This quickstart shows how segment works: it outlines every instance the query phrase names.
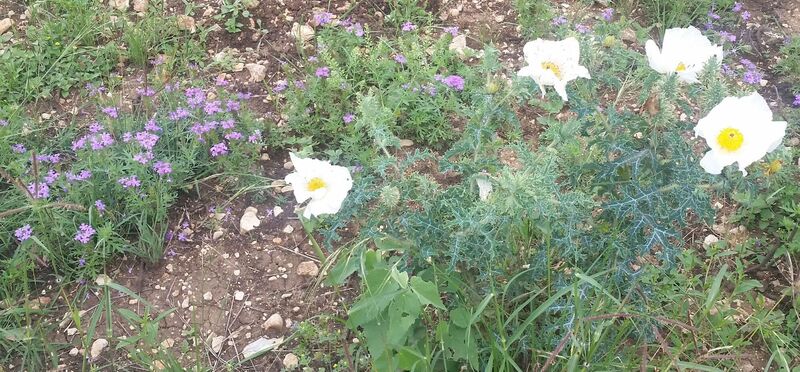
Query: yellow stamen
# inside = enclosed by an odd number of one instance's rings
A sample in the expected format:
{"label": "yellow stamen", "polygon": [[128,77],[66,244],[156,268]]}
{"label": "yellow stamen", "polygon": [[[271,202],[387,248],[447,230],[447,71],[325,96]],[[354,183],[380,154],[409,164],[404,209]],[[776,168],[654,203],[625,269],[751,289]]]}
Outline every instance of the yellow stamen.
{"label": "yellow stamen", "polygon": [[687,66],[682,62],[680,62],[677,66],[675,71],[678,72],[682,72],[686,70],[687,68]]}
{"label": "yellow stamen", "polygon": [[744,137],[742,133],[738,130],[734,128],[729,127],[722,130],[717,137],[717,141],[721,148],[724,150],[731,152],[738,150],[742,145],[744,141]]}
{"label": "yellow stamen", "polygon": [[562,74],[560,69],[559,66],[552,62],[546,61],[541,63],[542,68],[546,70],[550,70],[560,81],[562,78]]}
{"label": "yellow stamen", "polygon": [[318,177],[314,177],[308,181],[307,186],[308,191],[313,192],[319,189],[326,187],[326,183],[320,178]]}

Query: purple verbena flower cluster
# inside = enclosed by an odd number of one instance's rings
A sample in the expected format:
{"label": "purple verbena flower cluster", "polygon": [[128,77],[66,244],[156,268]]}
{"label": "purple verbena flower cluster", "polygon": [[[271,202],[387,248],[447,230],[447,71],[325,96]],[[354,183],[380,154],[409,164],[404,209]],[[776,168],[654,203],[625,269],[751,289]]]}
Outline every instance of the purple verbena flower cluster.
{"label": "purple verbena flower cluster", "polygon": [[136,175],[131,175],[133,176],[119,178],[117,182],[124,188],[133,188],[141,186],[141,182]]}
{"label": "purple verbena flower cluster", "polygon": [[25,225],[15,230],[15,237],[19,240],[17,241],[23,242],[29,239],[32,235],[32,227],[28,224]]}
{"label": "purple verbena flower cluster", "polygon": [[95,234],[97,232],[90,225],[82,223],[79,228],[75,235],[74,240],[78,241],[84,244],[87,244]]}

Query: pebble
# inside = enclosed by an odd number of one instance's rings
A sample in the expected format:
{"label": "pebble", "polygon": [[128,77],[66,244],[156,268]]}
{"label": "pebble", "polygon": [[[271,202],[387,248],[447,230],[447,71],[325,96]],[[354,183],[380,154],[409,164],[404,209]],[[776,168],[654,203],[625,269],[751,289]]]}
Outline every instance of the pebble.
{"label": "pebble", "polygon": [[299,358],[295,355],[293,353],[290,353],[286,354],[282,361],[283,365],[287,370],[291,370],[299,366]]}
{"label": "pebble", "polygon": [[13,20],[9,18],[5,18],[5,19],[0,20],[0,35],[1,35],[6,32],[13,26],[14,22]]}
{"label": "pebble", "polygon": [[260,338],[256,340],[245,346],[245,347],[242,351],[243,358],[247,358],[256,355],[264,351],[269,350],[282,344],[284,340],[283,337],[272,339],[268,339],[264,337],[260,337]]}
{"label": "pebble", "polygon": [[223,336],[216,336],[212,338],[211,345],[212,352],[216,354],[220,353],[222,349],[223,344],[225,337]]}
{"label": "pebble", "polygon": [[296,273],[301,276],[305,276],[314,277],[318,275],[319,269],[316,264],[312,261],[305,261],[298,264]]}
{"label": "pebble", "polygon": [[234,299],[237,301],[242,301],[244,298],[244,292],[240,291],[235,291],[234,295]]}
{"label": "pebble", "polygon": [[240,234],[245,234],[251,231],[260,225],[260,221],[257,215],[258,210],[253,207],[249,207],[245,209],[244,213],[240,219]]}
{"label": "pebble", "polygon": [[196,31],[195,21],[193,17],[185,15],[177,15],[177,23],[178,29],[184,31],[188,31],[191,33],[197,32]]}
{"label": "pebble", "polygon": [[265,331],[269,331],[271,329],[275,329],[279,331],[283,330],[284,321],[280,314],[274,312],[262,325],[262,327]]}
{"label": "pebble", "polygon": [[704,248],[708,248],[713,245],[719,241],[718,237],[712,234],[709,234],[704,238],[703,245]]}
{"label": "pebble", "polygon": [[207,301],[211,301],[213,298],[213,296],[211,292],[207,292],[203,294],[203,299]]}
{"label": "pebble", "polygon": [[129,0],[110,0],[109,2],[112,7],[116,9],[121,11],[125,11],[129,8],[130,4]]}
{"label": "pebble", "polygon": [[266,70],[267,70],[266,66],[261,65],[256,63],[249,63],[244,66],[250,72],[250,82],[261,82],[265,79],[266,75]]}
{"label": "pebble", "polygon": [[283,213],[285,211],[279,206],[275,206],[273,209],[273,215],[276,217]]}
{"label": "pebble", "polygon": [[101,338],[96,340],[92,343],[90,351],[90,355],[92,359],[95,359],[101,355],[101,354],[104,350],[109,344],[109,342],[105,339]]}
{"label": "pebble", "polygon": [[283,232],[287,234],[291,234],[294,230],[294,229],[291,225],[287,225],[283,230]]}
{"label": "pebble", "polygon": [[133,0],[133,8],[135,12],[142,13],[146,12],[148,7],[148,0]]}
{"label": "pebble", "polygon": [[190,299],[186,298],[181,302],[181,308],[185,308],[184,309],[189,307],[189,300]]}
{"label": "pebble", "polygon": [[80,352],[78,348],[73,347],[69,352],[69,355],[72,356],[77,356],[79,353]]}
{"label": "pebble", "polygon": [[294,294],[290,293],[284,293],[286,294],[282,294],[281,297],[282,299],[286,299],[292,296]]}

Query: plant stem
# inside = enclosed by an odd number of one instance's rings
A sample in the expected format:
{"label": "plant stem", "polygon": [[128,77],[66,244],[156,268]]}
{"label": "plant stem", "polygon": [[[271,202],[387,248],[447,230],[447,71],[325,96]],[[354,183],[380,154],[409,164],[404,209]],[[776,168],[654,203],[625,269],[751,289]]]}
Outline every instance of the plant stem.
{"label": "plant stem", "polygon": [[326,264],[326,256],[321,248],[318,244],[313,235],[313,231],[308,224],[308,220],[302,217],[299,218],[308,237],[314,250],[322,265]]}

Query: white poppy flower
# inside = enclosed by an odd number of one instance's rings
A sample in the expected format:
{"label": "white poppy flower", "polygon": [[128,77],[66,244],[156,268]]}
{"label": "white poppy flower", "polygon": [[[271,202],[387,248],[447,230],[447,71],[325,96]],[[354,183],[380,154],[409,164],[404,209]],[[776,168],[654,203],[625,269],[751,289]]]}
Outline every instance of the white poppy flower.
{"label": "white poppy flower", "polygon": [[723,47],[712,44],[697,28],[691,26],[686,28],[673,28],[666,30],[663,40],[663,44],[660,51],[654,40],[648,40],[645,46],[647,58],[650,66],[659,73],[666,74],[677,73],[680,80],[687,83],[697,83],[699,74],[705,65],[712,57],[716,57],[717,62],[722,61],[723,53]]}
{"label": "white poppy flower", "polygon": [[529,76],[539,85],[543,97],[545,94],[545,86],[552,85],[564,101],[568,100],[566,89],[567,83],[580,77],[590,79],[589,71],[579,64],[580,54],[580,44],[574,36],[560,41],[555,41],[539,39],[526,43],[523,49],[524,57],[528,65],[524,67],[518,72],[518,76]]}
{"label": "white poppy flower", "polygon": [[724,99],[699,121],[695,128],[695,134],[704,138],[710,149],[701,160],[700,165],[710,174],[720,174],[725,166],[736,163],[743,174],[747,176],[746,167],[755,162],[779,146],[785,134],[787,122],[781,121],[772,121],[772,113],[765,99],[756,92],[744,97],[728,97]]}
{"label": "white poppy flower", "polygon": [[296,171],[286,176],[284,180],[292,186],[294,195],[298,203],[302,203],[310,199],[302,215],[307,218],[324,214],[336,214],[340,209],[342,204],[353,184],[349,170],[344,167],[332,165],[327,161],[308,158],[303,159],[290,152],[290,157]]}

